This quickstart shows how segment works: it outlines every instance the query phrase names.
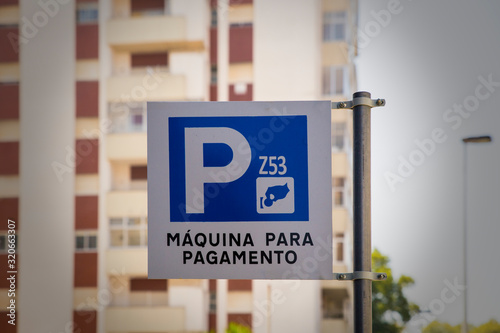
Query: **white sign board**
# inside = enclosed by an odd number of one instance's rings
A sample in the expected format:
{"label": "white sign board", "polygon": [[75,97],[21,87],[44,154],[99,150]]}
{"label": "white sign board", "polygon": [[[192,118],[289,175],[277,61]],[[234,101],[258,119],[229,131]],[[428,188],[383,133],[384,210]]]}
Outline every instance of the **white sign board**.
{"label": "white sign board", "polygon": [[306,101],[302,102],[148,102],[148,123],[148,278],[271,279],[332,279],[332,204],[331,167],[331,101]]}

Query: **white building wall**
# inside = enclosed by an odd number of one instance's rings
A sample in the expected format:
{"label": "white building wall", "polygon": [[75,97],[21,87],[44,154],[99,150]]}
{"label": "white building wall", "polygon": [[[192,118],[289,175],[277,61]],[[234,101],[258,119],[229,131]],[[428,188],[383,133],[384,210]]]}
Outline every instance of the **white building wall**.
{"label": "white building wall", "polygon": [[217,279],[216,282],[216,333],[222,333],[226,332],[227,327],[228,323],[227,321],[228,293],[228,280],[224,279]]}
{"label": "white building wall", "polygon": [[[44,332],[68,332],[73,319],[74,197],[74,157],[68,157],[68,149],[75,149],[75,2],[54,3],[50,9],[42,9],[38,1],[20,0],[20,32],[26,39],[20,44],[20,126],[21,130],[20,151],[20,209],[19,252],[21,256],[18,279],[17,302],[22,319],[18,323],[17,330],[21,333]],[[53,163],[59,163],[70,170],[58,178],[53,168]]]}
{"label": "white building wall", "polygon": [[269,333],[270,325],[270,318],[269,314],[271,308],[269,308],[270,301],[270,297],[268,297],[268,292],[270,281],[262,280],[253,280],[252,283],[253,308],[252,313],[252,327],[253,333]]}
{"label": "white building wall", "polygon": [[320,97],[321,31],[321,2],[317,0],[306,1],[300,0],[254,0],[254,100],[314,100]]}
{"label": "white building wall", "polygon": [[208,326],[207,323],[208,318],[207,317],[208,309],[206,308],[205,295],[204,291],[201,287],[181,286],[178,286],[169,288],[168,295],[168,307],[180,307],[184,308],[185,314],[185,328],[189,331],[206,331]]}
{"label": "white building wall", "polygon": [[208,100],[208,90],[210,70],[208,55],[210,16],[209,3],[205,0],[171,0],[169,5],[170,15],[183,17],[186,23],[186,41],[202,41],[204,50],[199,52],[172,52],[169,56],[169,64],[170,72],[174,74],[182,74],[187,76],[186,85],[187,89],[186,94],[186,99],[191,100]]}
{"label": "white building wall", "polygon": [[283,291],[283,306],[277,306],[273,314],[272,323],[272,332],[285,332],[292,333],[309,332],[311,333],[320,331],[321,304],[320,287],[320,282],[304,280],[299,281],[273,281],[272,286],[273,290]]}
{"label": "white building wall", "polygon": [[176,75],[174,74],[184,75],[186,78],[186,98],[189,100],[202,100],[207,99],[209,81],[207,68],[208,60],[206,54],[202,52],[172,52],[169,56],[169,63],[170,73]]}
{"label": "white building wall", "polygon": [[185,18],[187,26],[186,25],[187,40],[202,40],[206,41],[208,38],[208,31],[210,15],[208,0],[170,0],[170,14],[173,16],[181,16]]}
{"label": "white building wall", "polygon": [[253,333],[267,333],[276,332],[299,333],[307,332],[311,333],[320,332],[321,314],[321,290],[319,281],[299,280],[254,280],[253,283]]}

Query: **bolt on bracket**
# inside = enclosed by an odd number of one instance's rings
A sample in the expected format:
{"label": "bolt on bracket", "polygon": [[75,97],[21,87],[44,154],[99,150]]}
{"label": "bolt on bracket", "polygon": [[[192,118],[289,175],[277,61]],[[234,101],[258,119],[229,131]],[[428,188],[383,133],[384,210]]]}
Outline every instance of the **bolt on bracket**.
{"label": "bolt on bracket", "polygon": [[363,105],[368,106],[373,108],[374,107],[385,106],[385,99],[371,99],[367,97],[357,97],[350,101],[332,102],[332,109],[352,109],[356,106]]}
{"label": "bolt on bracket", "polygon": [[334,273],[334,280],[348,281],[353,280],[361,280],[382,281],[387,279],[387,275],[386,273],[374,272],[360,271],[356,271],[358,272],[348,273]]}

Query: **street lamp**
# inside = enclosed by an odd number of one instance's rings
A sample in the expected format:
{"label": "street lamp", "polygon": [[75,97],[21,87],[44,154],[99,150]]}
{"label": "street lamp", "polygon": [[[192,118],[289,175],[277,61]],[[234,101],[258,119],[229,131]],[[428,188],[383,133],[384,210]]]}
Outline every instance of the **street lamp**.
{"label": "street lamp", "polygon": [[476,136],[474,137],[467,137],[462,139],[464,144],[463,163],[463,227],[463,259],[464,263],[463,265],[464,269],[463,273],[464,277],[464,284],[465,288],[464,293],[464,318],[462,328],[462,333],[468,333],[467,318],[467,144],[470,143],[487,143],[492,141],[491,136]]}

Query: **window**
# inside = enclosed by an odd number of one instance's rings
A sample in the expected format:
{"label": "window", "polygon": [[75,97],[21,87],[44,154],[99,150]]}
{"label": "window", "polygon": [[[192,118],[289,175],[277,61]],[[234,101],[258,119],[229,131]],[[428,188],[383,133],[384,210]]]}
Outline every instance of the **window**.
{"label": "window", "polygon": [[230,64],[236,63],[249,62],[253,62],[253,25],[250,23],[246,23],[242,24],[231,24],[229,30],[229,60]]}
{"label": "window", "polygon": [[332,125],[332,151],[334,152],[343,151],[345,147],[346,141],[346,123],[344,122],[333,122]]}
{"label": "window", "polygon": [[216,28],[217,26],[218,18],[217,7],[212,7],[211,10],[211,27]]}
{"label": "window", "polygon": [[253,98],[253,86],[251,83],[239,82],[240,83],[230,84],[229,87],[229,100],[232,101],[251,101]]}
{"label": "window", "polygon": [[215,65],[211,65],[211,78],[210,82],[212,85],[216,85],[217,83],[217,66]]}
{"label": "window", "polygon": [[346,36],[347,16],[345,10],[340,12],[328,12],[324,13],[323,20],[323,41],[327,42],[332,41],[342,41],[346,40]]}
{"label": "window", "polygon": [[344,233],[336,233],[335,238],[335,242],[336,254],[335,258],[337,262],[343,262],[344,260]]}
{"label": "window", "polygon": [[[17,26],[7,25],[0,25],[0,63],[9,62],[19,62],[19,47],[21,43],[17,41],[22,32]],[[19,81],[18,75],[13,73],[8,77],[13,77],[8,79],[10,81]],[[15,41],[11,38],[16,35]],[[2,100],[2,104],[4,103]]]}
{"label": "window", "polygon": [[147,166],[145,165],[135,165],[130,167],[130,189],[133,190],[147,190]]}
{"label": "window", "polygon": [[[76,174],[93,174],[98,173],[99,167],[99,139],[77,139],[75,142],[75,149],[78,160],[76,164]],[[94,217],[94,223],[98,224],[97,223],[97,213]],[[77,215],[78,218],[82,215]]]}
{"label": "window", "polygon": [[344,95],[348,92],[348,76],[347,67],[341,66],[329,66],[323,68],[323,73],[322,91],[324,96]]}
{"label": "window", "polygon": [[345,200],[345,178],[341,177],[334,177],[333,180],[333,190],[334,202],[334,206],[344,206]]}
{"label": "window", "polygon": [[110,107],[109,116],[112,126],[111,127],[111,132],[115,133],[138,132],[142,132],[146,131],[146,104],[143,102],[131,102],[129,103],[110,103]]}
{"label": "window", "polygon": [[87,23],[93,23],[93,24],[98,22],[98,3],[96,2],[90,2],[88,3],[81,3],[77,5],[77,22],[78,24]]}
{"label": "window", "polygon": [[78,252],[91,251],[95,251],[97,248],[97,236],[95,232],[77,232],[76,236],[75,237],[75,250]]}
{"label": "window", "polygon": [[131,278],[130,281],[130,291],[132,292],[155,291],[161,291],[166,292],[167,290],[167,280],[161,279],[154,279],[154,280],[146,278]]}
{"label": "window", "polygon": [[146,121],[145,119],[146,115],[144,111],[140,109],[131,109],[129,114],[131,131],[136,132],[138,132],[143,130],[145,125],[146,125]]}
{"label": "window", "polygon": [[[0,120],[19,120],[19,115],[20,102],[19,93],[20,89],[19,87],[19,83],[13,82],[10,83],[6,82],[0,82],[0,100],[2,101],[2,105],[0,115]],[[2,52],[6,51],[2,49]],[[2,48],[1,44],[0,48]]]}
{"label": "window", "polygon": [[131,68],[157,67],[168,67],[168,52],[156,52],[154,53],[131,53]]}
{"label": "window", "polygon": [[95,23],[86,23],[84,24],[78,24],[76,28],[76,59],[78,60],[95,59],[99,58],[99,25]]}
{"label": "window", "polygon": [[125,218],[110,218],[110,247],[130,247],[147,246],[147,217],[127,217]]}
{"label": "window", "polygon": [[133,16],[148,16],[165,15],[166,9],[168,13],[169,1],[161,0],[131,0],[131,11]]}
{"label": "window", "polygon": [[252,280],[248,280],[241,279],[237,280],[228,280],[228,291],[252,291]]}
{"label": "window", "polygon": [[209,296],[209,313],[216,313],[216,308],[217,310],[216,303],[216,291],[210,291]]}
{"label": "window", "polygon": [[145,166],[139,165],[141,166],[131,166],[131,179],[132,181],[137,180],[147,180],[147,166],[143,165]]}
{"label": "window", "polygon": [[348,297],[346,289],[322,289],[322,313],[324,319],[344,319],[344,305],[343,307],[344,302]]}
{"label": "window", "polygon": [[99,117],[99,81],[76,81],[76,115],[78,118],[93,117]]}
{"label": "window", "polygon": [[[9,244],[8,234],[6,233],[4,234],[0,234],[0,253],[7,253],[9,249]],[[17,246],[18,239],[17,235],[12,235],[11,236],[11,242],[10,244],[14,244],[15,245],[14,250]],[[14,237],[14,243],[12,243],[12,236]]]}

